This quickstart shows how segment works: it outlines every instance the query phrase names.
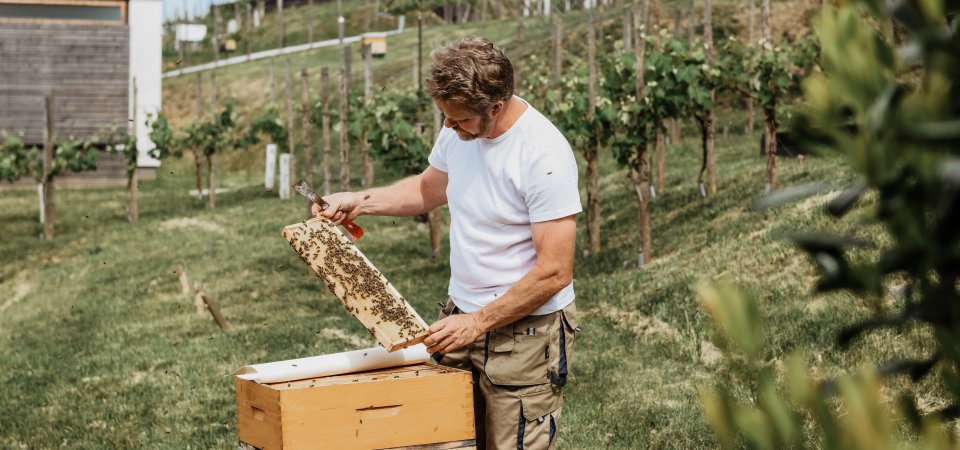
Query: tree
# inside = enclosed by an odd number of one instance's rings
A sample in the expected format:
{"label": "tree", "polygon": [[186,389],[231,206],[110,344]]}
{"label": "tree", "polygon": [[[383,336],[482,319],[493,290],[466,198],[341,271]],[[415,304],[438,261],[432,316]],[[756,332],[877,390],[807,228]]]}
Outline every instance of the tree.
{"label": "tree", "polygon": [[[715,195],[717,190],[714,164],[715,140],[715,121],[713,107],[705,109],[700,119],[702,132],[703,160],[700,173],[698,177],[698,182],[702,196]],[[715,78],[718,74],[712,70],[714,63],[714,50],[712,20],[712,11],[710,0],[704,0],[704,35],[705,71]],[[716,83],[712,83],[709,94],[711,103],[716,104]],[[704,189],[704,172],[706,172],[706,189]]]}
{"label": "tree", "polygon": [[[701,133],[702,162],[697,180],[700,194],[703,198],[716,192],[715,180],[711,183],[713,144],[713,111],[716,105],[716,90],[721,81],[722,71],[708,59],[709,54],[705,49],[706,45],[698,45],[692,44],[684,60],[685,64],[677,69],[683,71],[682,77],[687,83],[687,110],[698,123]],[[708,175],[705,183],[704,174]]]}
{"label": "tree", "polygon": [[107,150],[112,154],[119,155],[125,159],[126,163],[126,167],[127,187],[129,192],[128,203],[128,218],[131,223],[136,224],[139,218],[139,213],[137,196],[139,188],[137,177],[138,162],[139,156],[139,148],[137,144],[137,137],[133,132],[125,134],[118,139],[112,134],[107,141]]}
{"label": "tree", "polygon": [[661,29],[661,42],[654,49],[648,48],[645,57],[645,76],[646,84],[644,92],[651,100],[650,110],[655,139],[657,177],[658,190],[664,191],[665,165],[664,136],[663,131],[667,122],[679,120],[687,114],[687,107],[689,84],[698,78],[699,68],[687,64],[685,57],[687,50],[684,41],[666,37],[667,30]]}
{"label": "tree", "polygon": [[264,115],[254,119],[252,128],[245,133],[237,127],[237,117],[236,100],[229,98],[224,102],[224,108],[209,120],[200,119],[182,128],[182,133],[178,136],[162,113],[158,114],[156,118],[148,117],[148,124],[151,128],[150,137],[156,147],[150,151],[151,156],[158,159],[164,159],[171,156],[180,158],[186,148],[194,155],[198,195],[202,195],[201,155],[206,159],[208,172],[208,208],[215,208],[215,155],[231,148],[241,147],[255,144],[259,139],[259,133],[268,133],[276,139],[287,139],[287,134],[281,123],[272,125],[271,117],[279,120],[275,110],[269,109]]}
{"label": "tree", "polygon": [[33,147],[27,148],[20,137],[2,132],[3,143],[0,147],[0,180],[15,181],[24,176],[31,176],[38,182],[43,184],[43,235],[45,239],[54,239],[53,229],[56,217],[55,200],[55,178],[63,173],[95,170],[99,152],[96,138],[83,140],[72,138],[55,142],[51,137],[43,150]]}
{"label": "tree", "polygon": [[[633,46],[634,54],[634,101],[620,104],[626,120],[620,120],[629,130],[618,142],[615,148],[618,160],[628,168],[628,178],[632,181],[638,200],[638,220],[639,240],[637,258],[637,265],[640,269],[652,256],[652,248],[650,240],[649,207],[650,166],[647,151],[649,136],[648,125],[651,121],[651,103],[646,94],[645,69],[646,71],[645,59],[647,47],[647,41],[645,37],[647,17],[649,16],[649,0],[644,0],[634,4],[635,42]],[[631,99],[627,96],[620,98]]]}
{"label": "tree", "polygon": [[[849,291],[875,308],[871,318],[844,326],[836,341],[843,348],[855,344],[862,335],[884,329],[921,325],[928,353],[883,363],[856,376],[814,381],[801,354],[787,359],[785,389],[779,390],[773,370],[760,356],[763,341],[759,311],[754,301],[728,287],[702,290],[705,305],[743,357],[747,382],[755,383],[752,397],[758,400],[738,400],[720,388],[704,395],[705,414],[724,448],[742,447],[741,441],[752,448],[795,448],[810,440],[827,449],[924,448],[956,448],[956,441],[940,431],[960,416],[960,18],[945,14],[945,2],[848,2],[841,7],[824,7],[817,25],[822,48],[821,73],[810,76],[804,83],[804,106],[793,123],[794,137],[810,151],[842,157],[861,179],[827,203],[827,213],[840,220],[853,210],[862,226],[884,229],[884,235],[869,240],[819,231],[794,232],[786,236],[811,257],[819,269],[816,291]],[[922,414],[914,396],[921,385],[907,385],[894,407],[880,402],[881,379],[900,375],[916,383],[927,382],[922,389],[929,393],[931,382],[944,395],[942,406]],[[898,43],[870,24],[883,24],[895,19],[907,42]],[[914,439],[897,435],[893,420],[900,419],[911,427],[920,442],[903,442]],[[773,207],[794,196],[783,193],[769,197],[760,206]],[[804,437],[804,430],[817,430],[819,436]],[[875,252],[863,252],[860,247],[878,248]],[[882,305],[885,298],[894,298],[892,305]]]}
{"label": "tree", "polygon": [[776,189],[776,152],[777,146],[776,135],[778,128],[778,109],[794,82],[795,74],[790,71],[791,61],[788,47],[774,46],[770,43],[765,41],[762,45],[761,52],[757,55],[753,65],[754,78],[750,82],[751,90],[763,112],[765,122],[763,139],[767,165],[765,192],[769,192]]}
{"label": "tree", "polygon": [[237,121],[236,101],[228,98],[224,103],[223,109],[210,121],[202,122],[193,134],[191,135],[202,150],[207,162],[208,178],[208,202],[207,207],[211,209],[215,208],[216,190],[215,155],[229,149],[237,147],[242,142],[236,129]]}
{"label": "tree", "polygon": [[[383,91],[376,92],[368,108],[354,108],[357,113],[351,114],[350,137],[356,139],[365,136],[372,155],[378,158],[385,167],[400,171],[405,176],[415,175],[424,171],[429,165],[428,159],[432,137],[428,139],[413,125],[420,103],[418,92],[410,90],[391,93]],[[433,210],[429,221],[430,231],[431,259],[436,259],[439,255],[440,222],[438,218],[438,210]],[[366,102],[362,96],[352,97],[358,105]],[[440,131],[436,129],[434,135]]]}

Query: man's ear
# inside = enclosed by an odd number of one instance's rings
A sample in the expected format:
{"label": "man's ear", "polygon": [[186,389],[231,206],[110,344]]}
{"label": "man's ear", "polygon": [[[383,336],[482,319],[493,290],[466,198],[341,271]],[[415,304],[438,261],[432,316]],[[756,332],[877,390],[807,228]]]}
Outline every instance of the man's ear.
{"label": "man's ear", "polygon": [[491,110],[491,113],[494,117],[500,114],[504,109],[504,101],[500,100],[502,101],[497,101],[493,106]]}

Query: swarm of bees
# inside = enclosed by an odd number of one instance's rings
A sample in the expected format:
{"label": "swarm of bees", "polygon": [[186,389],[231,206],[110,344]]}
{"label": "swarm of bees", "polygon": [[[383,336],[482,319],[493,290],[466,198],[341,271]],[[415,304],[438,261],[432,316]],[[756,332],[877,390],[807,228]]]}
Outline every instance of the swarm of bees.
{"label": "swarm of bees", "polygon": [[[427,326],[389,282],[382,273],[375,269],[355,245],[339,232],[333,224],[323,219],[315,219],[288,227],[283,230],[283,235],[305,263],[310,267],[315,275],[323,280],[328,288],[351,314],[360,318],[371,334],[387,348],[395,344],[423,337],[427,331]],[[382,342],[382,336],[391,342]]]}

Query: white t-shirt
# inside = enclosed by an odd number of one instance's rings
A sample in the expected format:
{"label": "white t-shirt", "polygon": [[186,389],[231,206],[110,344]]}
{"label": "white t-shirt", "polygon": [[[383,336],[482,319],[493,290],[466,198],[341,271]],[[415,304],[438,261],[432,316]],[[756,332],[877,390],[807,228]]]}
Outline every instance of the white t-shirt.
{"label": "white t-shirt", "polygon": [[[570,145],[560,131],[544,116],[528,104],[521,116],[506,133],[494,139],[478,138],[471,141],[462,141],[453,129],[443,128],[429,157],[429,165],[448,174],[447,198],[451,216],[450,241],[450,262],[452,274],[448,291],[455,304],[466,313],[475,312],[502,295],[533,268],[537,257],[532,238],[531,224],[565,217],[582,211],[579,195],[577,164]],[[540,315],[558,311],[575,300],[572,282],[532,314]]]}

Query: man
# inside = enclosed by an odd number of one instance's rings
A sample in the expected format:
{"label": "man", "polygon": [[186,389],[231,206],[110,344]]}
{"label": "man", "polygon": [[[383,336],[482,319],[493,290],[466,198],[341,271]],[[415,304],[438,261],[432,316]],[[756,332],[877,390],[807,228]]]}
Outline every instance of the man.
{"label": "man", "polygon": [[432,67],[426,90],[446,118],[429,159],[430,166],[423,173],[400,181],[389,187],[333,194],[325,198],[331,206],[321,213],[315,205],[313,211],[337,222],[363,215],[413,216],[448,203],[451,217],[449,301],[424,342],[441,364],[472,371],[474,377],[478,448],[505,449],[554,449],[563,401],[562,390],[569,374],[577,322],[572,281],[575,240],[575,215],[582,210],[579,197],[577,166],[569,143],[551,122],[523,100],[513,95],[513,68],[503,52],[486,39],[468,37],[432,51]]}

